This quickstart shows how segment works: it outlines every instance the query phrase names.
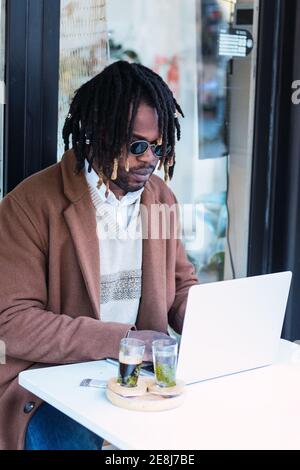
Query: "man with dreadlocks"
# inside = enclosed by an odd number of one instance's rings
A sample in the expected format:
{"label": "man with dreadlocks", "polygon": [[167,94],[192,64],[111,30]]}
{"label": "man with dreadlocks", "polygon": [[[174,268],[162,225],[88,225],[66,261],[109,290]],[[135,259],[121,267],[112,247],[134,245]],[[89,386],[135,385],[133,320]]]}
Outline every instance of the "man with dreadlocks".
{"label": "man with dreadlocks", "polygon": [[101,449],[103,440],[18,385],[18,375],[22,370],[54,364],[63,364],[107,358],[117,358],[121,338],[126,336],[140,338],[146,342],[146,360],[151,358],[151,344],[154,339],[166,337],[169,325],[180,334],[182,328],[188,289],[198,281],[176,234],[176,221],[168,237],[151,235],[151,230],[157,228],[152,208],[172,208],[176,203],[175,197],[164,181],[153,173],[157,167],[163,168],[165,181],[172,177],[175,161],[175,138],[180,139],[179,114],[183,114],[171,91],[161,77],[142,65],[119,61],[106,68],[76,92],[64,125],[63,136],[66,151],[60,162],[26,179],[4,198],[0,206],[0,277],[0,339],[5,342],[7,354],[6,364],[0,366],[0,449]]}

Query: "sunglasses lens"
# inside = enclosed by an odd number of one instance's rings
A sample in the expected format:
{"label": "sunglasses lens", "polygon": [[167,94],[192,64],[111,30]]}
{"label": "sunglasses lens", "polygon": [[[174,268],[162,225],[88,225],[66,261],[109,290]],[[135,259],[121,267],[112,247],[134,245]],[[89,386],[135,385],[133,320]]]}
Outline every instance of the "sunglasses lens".
{"label": "sunglasses lens", "polygon": [[133,142],[130,146],[130,152],[135,155],[140,155],[142,154],[146,151],[148,147],[148,143],[144,141],[135,141],[137,142]]}
{"label": "sunglasses lens", "polygon": [[[156,156],[159,157],[160,157],[164,156],[162,152],[163,148],[163,146],[161,145],[157,145],[155,151]],[[171,147],[172,146],[168,145],[166,151],[165,156],[169,155],[171,151]]]}

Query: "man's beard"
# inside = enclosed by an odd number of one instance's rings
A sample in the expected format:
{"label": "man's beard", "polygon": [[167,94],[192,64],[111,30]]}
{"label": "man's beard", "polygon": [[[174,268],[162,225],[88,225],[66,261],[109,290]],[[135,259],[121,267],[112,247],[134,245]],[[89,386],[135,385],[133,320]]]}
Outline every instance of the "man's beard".
{"label": "man's beard", "polygon": [[[155,170],[155,166],[151,165],[146,167],[142,166],[131,168],[129,172],[124,169],[119,169],[117,179],[113,182],[122,189],[125,193],[129,192],[133,192],[138,190],[142,188],[147,182]],[[142,177],[145,176],[145,181],[134,181],[134,174],[135,172]]]}

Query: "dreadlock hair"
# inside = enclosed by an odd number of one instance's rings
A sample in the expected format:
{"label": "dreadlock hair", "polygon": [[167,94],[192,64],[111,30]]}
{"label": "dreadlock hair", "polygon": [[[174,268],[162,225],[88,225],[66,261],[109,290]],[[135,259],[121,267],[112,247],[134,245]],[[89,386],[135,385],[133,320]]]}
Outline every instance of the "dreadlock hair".
{"label": "dreadlock hair", "polygon": [[181,134],[177,111],[184,117],[183,113],[172,92],[160,76],[148,68],[140,64],[123,61],[118,61],[108,66],[100,73],[84,84],[76,91],[70,106],[69,112],[65,121],[62,133],[66,152],[69,148],[69,137],[72,136],[72,145],[77,161],[75,173],[79,173],[84,167],[86,157],[89,162],[89,173],[94,162],[107,183],[113,174],[116,175],[117,163],[125,144],[127,148],[131,140],[136,115],[140,103],[145,102],[156,109],[158,116],[158,126],[163,148],[163,155],[165,155],[167,146],[171,145],[171,150],[168,156],[161,159],[160,166],[164,166],[165,172],[165,180],[172,178],[175,164],[175,132],[178,140],[180,140]]}

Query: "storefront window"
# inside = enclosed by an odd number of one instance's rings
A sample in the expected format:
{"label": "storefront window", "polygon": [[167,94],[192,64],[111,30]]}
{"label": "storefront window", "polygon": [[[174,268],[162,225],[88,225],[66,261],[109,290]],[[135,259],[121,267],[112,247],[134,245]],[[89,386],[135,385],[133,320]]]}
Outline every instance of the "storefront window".
{"label": "storefront window", "polygon": [[[251,168],[254,95],[258,1],[212,0],[191,0],[187,3],[180,0],[142,2],[138,0],[107,0],[107,18],[111,61],[122,59],[140,62],[162,75],[169,85],[184,110],[185,118],[181,120],[182,138],[178,144],[175,174],[170,185],[181,204],[194,204],[196,215],[195,225],[202,225],[201,230],[196,230],[194,236],[184,236],[184,242],[188,255],[195,266],[200,279],[204,282],[219,280],[234,275],[246,275]],[[228,223],[228,207],[231,215],[231,228]]]}
{"label": "storefront window", "polygon": [[169,0],[161,1],[121,0],[61,0],[60,74],[59,93],[58,160],[63,155],[61,131],[73,93],[80,85],[101,71],[107,64],[120,59],[142,63],[160,74],[168,83],[185,114],[185,118],[181,119],[182,137],[177,145],[175,174],[170,186],[181,204],[191,204],[194,208],[193,232],[183,233],[185,248],[202,282],[208,282],[236,276],[241,277],[247,274],[248,233],[255,90],[255,75],[259,0]]}
{"label": "storefront window", "polygon": [[5,70],[5,0],[0,0],[0,201],[3,196],[3,156],[4,128],[4,115],[5,93],[5,76],[4,78]]}

